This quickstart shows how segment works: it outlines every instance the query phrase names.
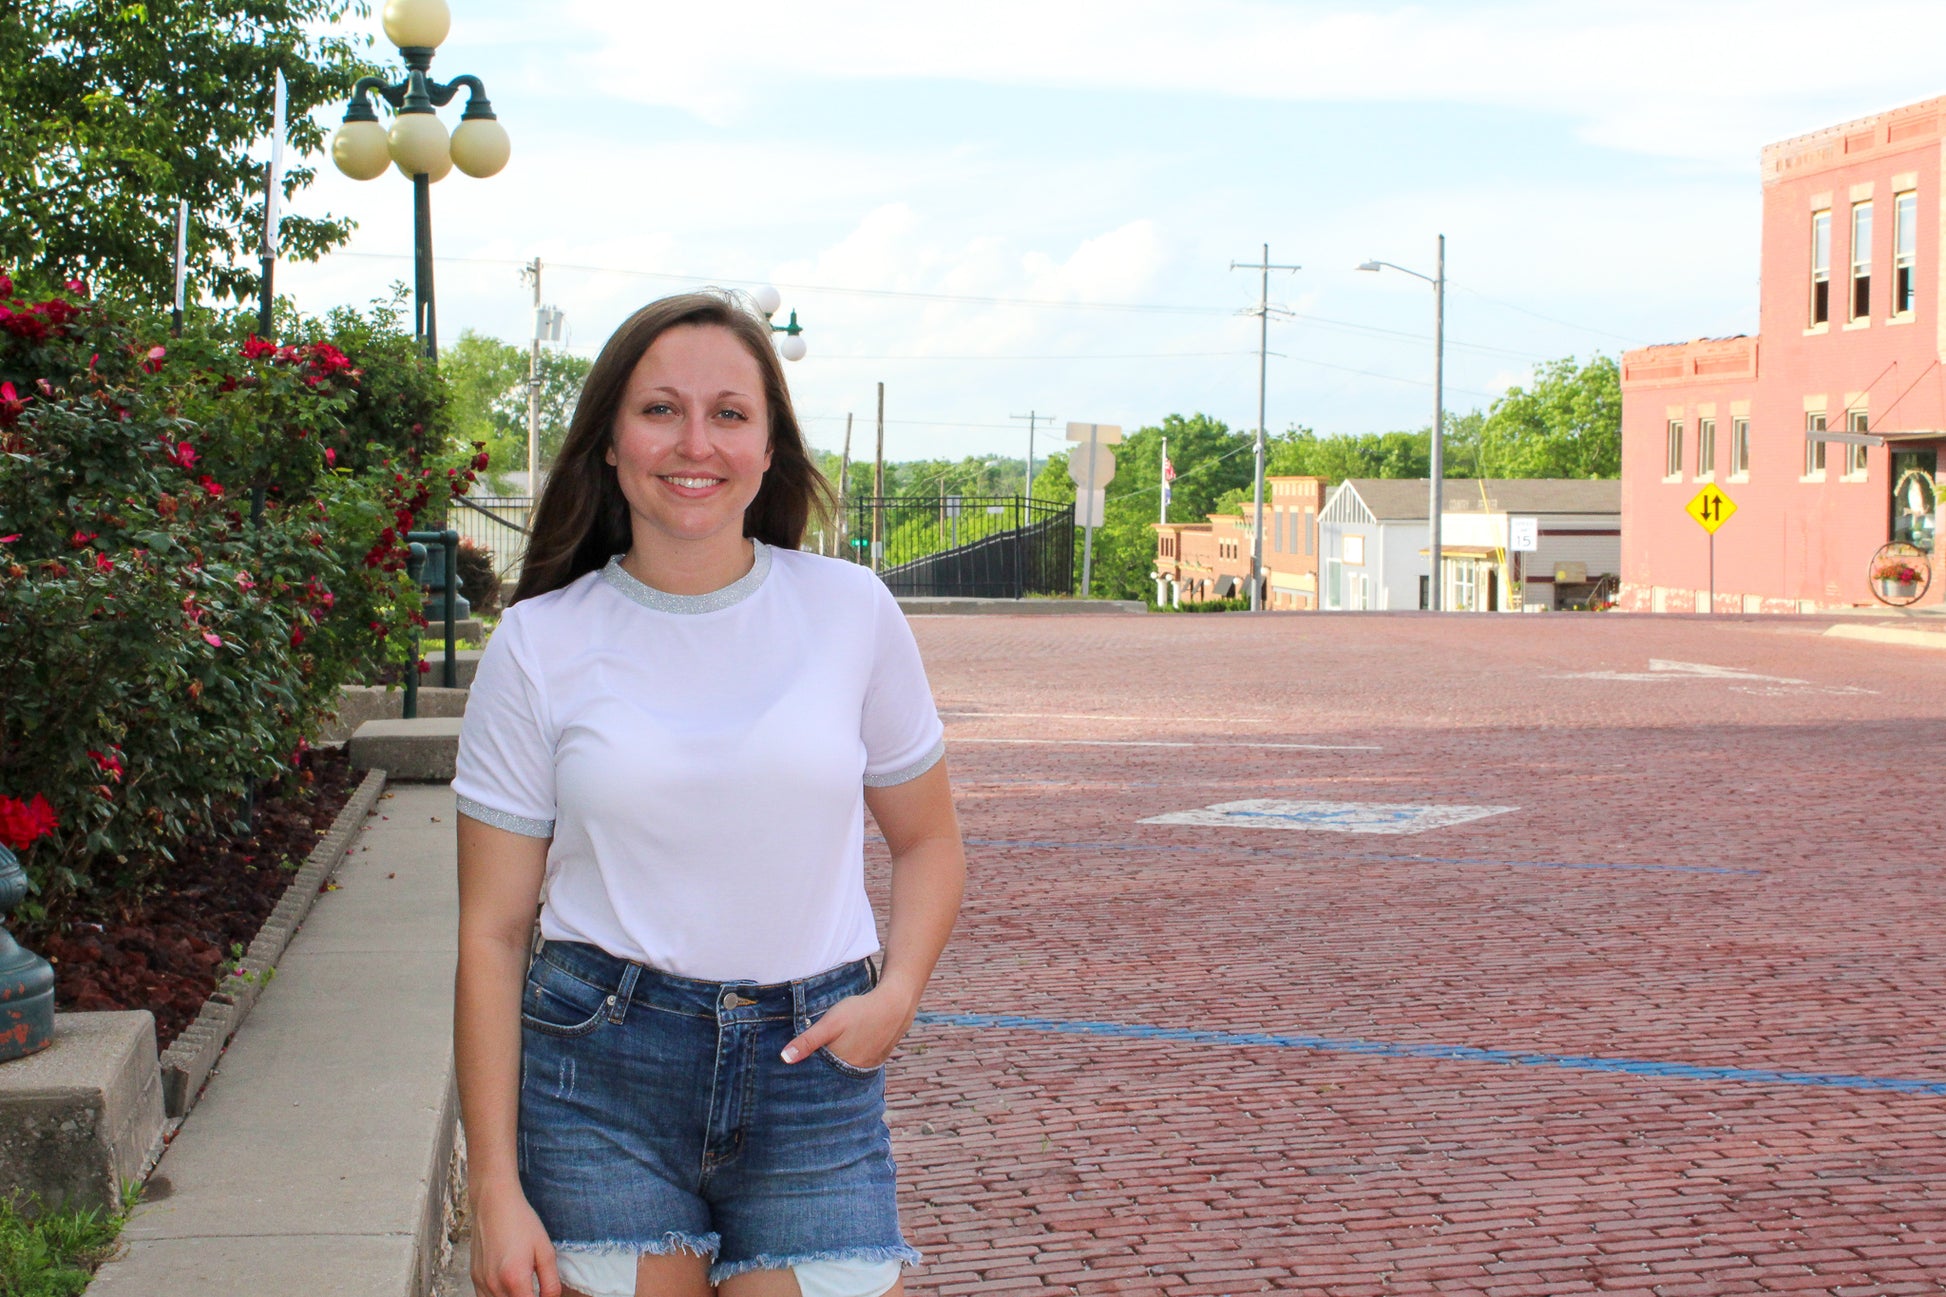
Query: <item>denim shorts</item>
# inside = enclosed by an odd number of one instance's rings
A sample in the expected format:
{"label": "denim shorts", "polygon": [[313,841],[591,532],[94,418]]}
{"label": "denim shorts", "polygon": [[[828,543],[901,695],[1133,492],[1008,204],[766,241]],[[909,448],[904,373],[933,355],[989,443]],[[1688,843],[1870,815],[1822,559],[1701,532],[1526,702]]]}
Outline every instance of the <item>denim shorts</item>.
{"label": "denim shorts", "polygon": [[780,1059],[784,1045],[842,999],[872,989],[877,975],[867,959],[788,983],[712,982],[675,977],[579,943],[548,941],[530,967],[522,1004],[523,1047],[518,1129],[518,1167],[523,1189],[559,1253],[614,1256],[687,1252],[712,1259],[711,1284],[742,1273],[819,1261],[919,1261],[899,1231],[891,1141],[884,1117],[884,1069],[859,1069],[822,1050],[792,1066]]}

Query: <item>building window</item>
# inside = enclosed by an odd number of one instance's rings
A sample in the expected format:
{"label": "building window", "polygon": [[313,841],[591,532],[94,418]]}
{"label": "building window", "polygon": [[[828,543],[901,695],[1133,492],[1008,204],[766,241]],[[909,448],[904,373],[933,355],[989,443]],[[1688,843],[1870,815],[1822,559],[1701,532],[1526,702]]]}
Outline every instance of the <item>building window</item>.
{"label": "building window", "polygon": [[1280,552],[1286,551],[1286,522],[1288,510],[1281,507],[1276,510],[1275,525],[1275,549]]}
{"label": "building window", "polygon": [[1851,234],[1851,285],[1850,316],[1851,320],[1864,320],[1869,317],[1870,309],[1872,204],[1868,201],[1855,204],[1852,209]]}
{"label": "building window", "polygon": [[1830,233],[1831,213],[1827,210],[1814,213],[1812,237],[1812,277],[1810,323],[1813,327],[1827,324],[1829,319]]}
{"label": "building window", "polygon": [[1314,554],[1315,534],[1314,511],[1307,507],[1303,512],[1301,525],[1303,529],[1303,551],[1306,556]]}
{"label": "building window", "polygon": [[1735,418],[1733,422],[1732,430],[1731,469],[1732,474],[1748,476],[1750,466],[1749,423],[1748,418]]}
{"label": "building window", "polygon": [[1476,595],[1475,570],[1473,564],[1463,561],[1452,565],[1453,581],[1453,609],[1461,611],[1475,611],[1474,602]]}
{"label": "building window", "polygon": [[1714,418],[1699,419],[1696,475],[1700,478],[1713,478],[1715,473],[1715,438],[1716,422]]}
{"label": "building window", "polygon": [[1362,565],[1365,561],[1365,536],[1358,534],[1348,534],[1342,537],[1342,554],[1343,562],[1348,565]]}
{"label": "building window", "polygon": [[1916,193],[1906,192],[1895,196],[1895,224],[1892,290],[1892,309],[1895,315],[1903,316],[1912,314],[1916,301]]}
{"label": "building window", "polygon": [[1821,438],[1826,429],[1826,416],[1824,412],[1814,412],[1806,414],[1806,434],[1804,456],[1804,477],[1823,476],[1826,468],[1826,444]]}
{"label": "building window", "polygon": [[[1850,477],[1863,478],[1867,473],[1868,466],[1867,453],[1868,447],[1862,444],[1846,444],[1845,474]],[[1863,411],[1852,411],[1848,418],[1848,431],[1855,434],[1865,434],[1869,431],[1867,413]]]}
{"label": "building window", "polygon": [[1681,420],[1669,420],[1667,427],[1667,438],[1665,462],[1665,478],[1679,478],[1683,468],[1683,442],[1684,428]]}

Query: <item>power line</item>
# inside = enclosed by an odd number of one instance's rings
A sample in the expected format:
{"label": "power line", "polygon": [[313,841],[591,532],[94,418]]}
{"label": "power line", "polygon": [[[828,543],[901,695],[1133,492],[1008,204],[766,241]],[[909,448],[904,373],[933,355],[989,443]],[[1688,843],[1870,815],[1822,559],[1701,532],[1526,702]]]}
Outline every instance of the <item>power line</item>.
{"label": "power line", "polygon": [[[1554,324],[1584,332],[1617,340],[1632,346],[1644,345],[1642,340],[1565,320],[1526,308],[1480,292],[1448,279],[1448,287],[1457,287],[1472,296],[1509,310]],[[1449,342],[1449,346],[1462,345]]]}

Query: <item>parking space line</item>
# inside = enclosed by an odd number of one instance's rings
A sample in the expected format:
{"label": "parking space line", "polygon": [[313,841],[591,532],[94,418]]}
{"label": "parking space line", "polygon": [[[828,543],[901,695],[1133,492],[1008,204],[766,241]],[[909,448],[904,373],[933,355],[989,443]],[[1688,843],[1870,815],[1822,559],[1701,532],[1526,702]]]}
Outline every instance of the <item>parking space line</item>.
{"label": "parking space line", "polygon": [[1930,1096],[1946,1096],[1946,1080],[1941,1080],[1700,1065],[1653,1060],[1422,1043],[1378,1041],[1293,1034],[1214,1031],[1097,1021],[1051,1019],[1016,1015],[922,1012],[914,1020],[920,1024],[1149,1040],[1183,1044],[1300,1049],[1313,1052],[1357,1054],[1417,1060],[1471,1062],[1644,1076],[1666,1079],[1878,1091]]}

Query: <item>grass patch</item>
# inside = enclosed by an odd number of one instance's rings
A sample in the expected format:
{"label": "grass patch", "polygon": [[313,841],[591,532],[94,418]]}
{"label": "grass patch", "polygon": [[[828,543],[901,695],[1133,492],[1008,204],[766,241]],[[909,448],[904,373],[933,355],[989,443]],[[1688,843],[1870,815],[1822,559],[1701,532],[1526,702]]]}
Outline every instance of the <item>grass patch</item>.
{"label": "grass patch", "polygon": [[119,1213],[62,1211],[31,1219],[12,1198],[0,1198],[0,1292],[10,1297],[78,1297],[92,1280],[94,1269],[112,1256],[118,1235],[140,1194],[139,1186],[128,1186]]}

